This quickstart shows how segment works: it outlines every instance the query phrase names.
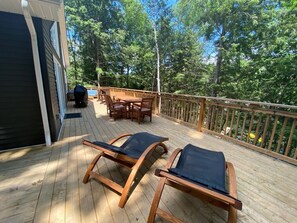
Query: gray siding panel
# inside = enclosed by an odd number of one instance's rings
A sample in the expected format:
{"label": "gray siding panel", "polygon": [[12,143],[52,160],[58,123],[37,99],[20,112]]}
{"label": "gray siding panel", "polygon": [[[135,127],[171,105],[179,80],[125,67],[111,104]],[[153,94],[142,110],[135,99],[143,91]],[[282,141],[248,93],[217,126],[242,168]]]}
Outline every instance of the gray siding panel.
{"label": "gray siding panel", "polygon": [[40,46],[43,50],[41,50],[40,54],[42,69],[47,105],[48,113],[49,117],[49,121],[51,132],[52,141],[56,141],[61,128],[61,122],[59,118],[59,103],[58,99],[56,81],[54,69],[53,54],[55,54],[55,51],[51,43],[50,34],[50,29],[53,23],[52,21],[42,20],[40,24],[38,24],[39,30],[38,34],[39,38],[38,39]]}
{"label": "gray siding panel", "polygon": [[0,150],[25,146],[44,143],[44,135],[36,83],[30,36],[23,16],[9,13],[0,12]]}

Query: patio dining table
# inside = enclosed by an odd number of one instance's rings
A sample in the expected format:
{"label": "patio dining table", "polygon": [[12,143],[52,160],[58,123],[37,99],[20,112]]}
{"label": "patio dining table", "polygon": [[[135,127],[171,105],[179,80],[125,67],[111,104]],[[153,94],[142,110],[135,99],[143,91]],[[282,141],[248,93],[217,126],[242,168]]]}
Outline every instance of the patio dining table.
{"label": "patio dining table", "polygon": [[128,109],[128,113],[127,118],[130,118],[131,106],[132,103],[141,103],[142,99],[143,98],[129,96],[125,95],[121,95],[116,98],[127,103]]}

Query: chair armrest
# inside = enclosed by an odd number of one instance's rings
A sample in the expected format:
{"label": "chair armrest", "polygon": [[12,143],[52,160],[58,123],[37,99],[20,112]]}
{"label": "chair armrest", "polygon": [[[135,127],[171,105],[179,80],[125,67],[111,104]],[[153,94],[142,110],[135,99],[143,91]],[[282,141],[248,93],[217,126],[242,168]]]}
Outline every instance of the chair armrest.
{"label": "chair armrest", "polygon": [[131,109],[134,110],[141,110],[141,106],[140,106],[136,104],[132,104],[132,105]]}
{"label": "chair armrest", "polygon": [[166,171],[167,169],[171,168],[175,160],[178,155],[182,150],[181,148],[177,148],[171,155],[168,160],[167,164],[165,166]]}
{"label": "chair armrest", "polygon": [[131,106],[140,107],[141,107],[141,103],[137,102],[135,102],[131,104],[133,105]]}
{"label": "chair armrest", "polygon": [[129,133],[126,133],[122,134],[116,138],[112,139],[107,143],[110,144],[111,144],[111,145],[115,143],[117,141],[125,137],[133,135],[134,134]]}
{"label": "chair armrest", "polygon": [[118,155],[118,153],[112,151],[101,147],[96,145],[91,142],[87,140],[83,140],[83,144],[91,147],[107,154],[113,157],[117,157]]}
{"label": "chair armrest", "polygon": [[121,101],[117,101],[112,103],[114,104],[112,105],[126,105],[126,103]]}
{"label": "chair armrest", "polygon": [[[235,208],[239,210],[242,210],[242,202],[237,199],[228,195],[222,194],[218,192],[205,187],[206,186],[201,186],[185,179],[179,177],[170,173],[165,170],[159,170],[158,173],[160,177],[164,177],[168,180],[172,182],[176,183],[180,185],[185,185],[187,189],[188,188],[191,188],[191,190],[195,191],[204,196],[206,196],[216,200],[223,203],[230,205]],[[182,188],[184,187],[179,187]],[[193,193],[195,192],[190,192]]]}

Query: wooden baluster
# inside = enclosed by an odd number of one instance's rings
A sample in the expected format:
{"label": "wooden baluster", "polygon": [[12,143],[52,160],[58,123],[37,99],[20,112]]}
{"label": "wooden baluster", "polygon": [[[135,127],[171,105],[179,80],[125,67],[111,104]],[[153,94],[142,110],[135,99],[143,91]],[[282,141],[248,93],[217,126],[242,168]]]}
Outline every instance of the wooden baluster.
{"label": "wooden baluster", "polygon": [[179,100],[179,115],[178,119],[182,121],[183,109],[183,100]]}
{"label": "wooden baluster", "polygon": [[169,110],[169,117],[172,117],[173,107],[173,102],[172,97],[170,97],[170,101]]}
{"label": "wooden baluster", "polygon": [[192,124],[191,123],[191,106],[192,102],[189,102],[188,105],[188,113],[187,111],[188,115],[187,117],[188,123]]}
{"label": "wooden baluster", "polygon": [[217,108],[212,105],[212,112],[211,117],[210,130],[213,130],[215,118],[215,113]]}
{"label": "wooden baluster", "polygon": [[294,157],[292,158],[296,159],[297,157],[297,146],[295,149]]}
{"label": "wooden baluster", "polygon": [[171,97],[171,117],[173,117],[174,119],[175,107],[174,108],[175,105],[174,104],[175,102],[173,97]]}
{"label": "wooden baluster", "polygon": [[177,120],[180,120],[180,114],[181,108],[180,110],[181,107],[180,106],[181,102],[178,98],[177,100],[177,115],[176,116]]}
{"label": "wooden baluster", "polygon": [[279,116],[275,116],[275,119],[273,128],[269,143],[268,150],[271,150],[272,144],[273,142],[276,129],[278,120],[279,118]]}
{"label": "wooden baluster", "polygon": [[181,115],[180,119],[183,121],[185,121],[184,114],[186,113],[184,112],[185,106],[185,102],[183,99],[181,102]]}
{"label": "wooden baluster", "polygon": [[187,122],[187,106],[188,102],[186,101],[184,101],[184,112],[183,116],[184,122]]}
{"label": "wooden baluster", "polygon": [[238,130],[240,120],[241,112],[242,111],[238,111],[237,117],[237,121],[236,126],[234,138],[238,139],[237,138]]}
{"label": "wooden baluster", "polygon": [[262,120],[262,113],[260,113],[259,116],[257,124],[255,136],[253,145],[254,144],[255,146],[257,142],[259,137],[259,132]]}
{"label": "wooden baluster", "polygon": [[179,111],[179,100],[175,98],[175,117],[178,121]]}
{"label": "wooden baluster", "polygon": [[222,107],[221,117],[220,122],[219,133],[222,131],[223,127],[224,111],[224,107]]}
{"label": "wooden baluster", "polygon": [[206,128],[209,129],[210,129],[210,123],[211,119],[212,107],[210,104],[208,107],[207,119],[206,122]]}
{"label": "wooden baluster", "polygon": [[224,135],[226,135],[226,131],[228,126],[229,112],[229,108],[227,108],[226,120],[225,125],[225,129],[223,125],[224,131]]}
{"label": "wooden baluster", "polygon": [[296,126],[296,120],[295,118],[292,124],[291,130],[289,138],[285,151],[284,155],[287,156],[288,156],[288,155],[291,145],[294,133]]}
{"label": "wooden baluster", "polygon": [[235,109],[232,109],[232,114],[230,126],[230,130],[228,135],[230,136],[228,137],[232,137],[232,133],[231,135],[233,129],[233,125],[235,114]]}
{"label": "wooden baluster", "polygon": [[278,153],[280,152],[280,148],[282,143],[285,130],[288,120],[288,119],[289,118],[285,117],[282,127],[280,136],[279,138],[277,147],[276,152]]}
{"label": "wooden baluster", "polygon": [[190,123],[191,123],[191,102],[188,102],[187,113],[188,113],[187,116],[187,122]]}
{"label": "wooden baluster", "polygon": [[194,103],[193,118],[193,123],[191,123],[195,125],[198,121],[197,118],[197,113],[198,107],[196,102]]}
{"label": "wooden baluster", "polygon": [[262,141],[260,147],[264,148],[263,147],[265,142],[266,136],[270,121],[270,116],[271,118],[270,114],[267,114],[266,120],[265,123],[264,130],[262,136]]}
{"label": "wooden baluster", "polygon": [[241,140],[242,140],[245,128],[247,116],[247,112],[245,112],[243,123],[242,128],[240,139]]}
{"label": "wooden baluster", "polygon": [[193,120],[192,122],[193,118],[192,116],[193,110],[193,102],[189,102],[188,111],[189,115],[188,113],[188,122],[191,124],[193,124]]}
{"label": "wooden baluster", "polygon": [[217,132],[218,130],[217,131],[218,125],[218,119],[219,107],[217,107],[216,111],[216,115],[214,127],[214,131]]}
{"label": "wooden baluster", "polygon": [[250,123],[248,131],[248,133],[246,141],[247,142],[249,143],[250,141],[250,134],[252,130],[254,117],[254,112],[252,112],[252,117],[251,115]]}
{"label": "wooden baluster", "polygon": [[202,127],[203,127],[204,117],[206,106],[206,100],[204,97],[202,100],[201,98],[200,105],[200,111],[199,118],[198,127],[198,131],[201,131]]}

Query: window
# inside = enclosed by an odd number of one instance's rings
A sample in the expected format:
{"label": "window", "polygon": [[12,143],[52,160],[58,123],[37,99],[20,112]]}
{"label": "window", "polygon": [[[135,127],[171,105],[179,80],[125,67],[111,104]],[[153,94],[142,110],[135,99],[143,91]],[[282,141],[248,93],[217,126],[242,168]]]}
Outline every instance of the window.
{"label": "window", "polygon": [[55,50],[59,57],[60,57],[59,39],[58,33],[58,29],[57,22],[54,22],[54,23],[51,28],[50,31],[51,38],[51,42]]}

